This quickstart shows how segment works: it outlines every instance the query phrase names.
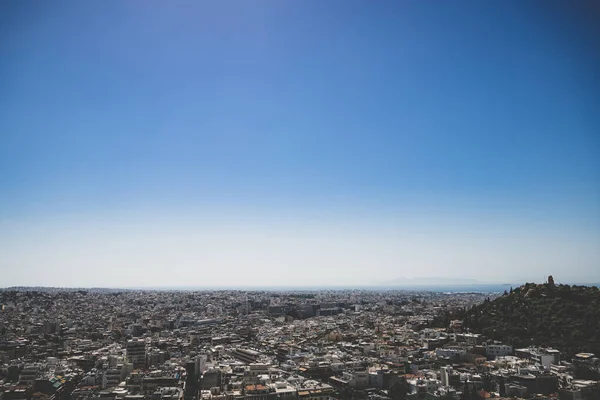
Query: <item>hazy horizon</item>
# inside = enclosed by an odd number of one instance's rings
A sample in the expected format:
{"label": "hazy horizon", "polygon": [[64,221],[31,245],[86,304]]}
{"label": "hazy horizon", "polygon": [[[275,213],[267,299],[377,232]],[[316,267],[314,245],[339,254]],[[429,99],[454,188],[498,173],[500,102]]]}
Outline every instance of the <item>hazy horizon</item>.
{"label": "hazy horizon", "polygon": [[354,2],[350,1],[170,3],[136,0],[124,2],[3,3],[0,21],[0,286],[126,287],[193,286],[333,286],[374,285],[403,277],[418,278],[477,279],[483,282],[541,282],[550,274],[559,282],[600,282],[600,29],[594,7],[556,2]]}
{"label": "hazy horizon", "polygon": [[[342,285],[305,285],[277,285],[263,286],[259,285],[249,286],[232,285],[208,286],[120,286],[37,286],[23,285],[0,287],[0,290],[15,288],[30,288],[66,290],[103,290],[152,291],[272,291],[297,291],[350,290],[379,291],[414,291],[437,292],[493,292],[500,293],[511,288],[516,288],[527,283],[541,284],[546,283],[545,280],[533,281],[507,282],[504,283],[494,282],[462,283],[414,283],[408,282],[404,284]],[[585,282],[569,281],[556,282],[557,286],[562,284],[600,287],[600,282],[589,281]]]}

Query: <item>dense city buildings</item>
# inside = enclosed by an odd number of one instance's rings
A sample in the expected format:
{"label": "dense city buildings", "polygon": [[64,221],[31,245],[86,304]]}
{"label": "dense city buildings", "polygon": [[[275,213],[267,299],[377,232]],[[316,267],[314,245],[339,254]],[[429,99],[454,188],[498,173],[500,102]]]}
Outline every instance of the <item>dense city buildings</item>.
{"label": "dense city buildings", "polygon": [[598,383],[594,376],[580,375],[583,367],[590,373],[597,371],[598,359],[593,353],[561,354],[561,349],[542,347],[513,348],[511,344],[492,340],[477,332],[465,330],[461,320],[452,320],[444,327],[434,327],[433,318],[451,309],[465,309],[497,297],[501,293],[446,293],[407,291],[330,290],[316,291],[155,291],[26,289],[6,289],[0,292],[0,400],[188,400],[351,399],[439,399],[474,400],[490,398],[591,399],[597,392]]}

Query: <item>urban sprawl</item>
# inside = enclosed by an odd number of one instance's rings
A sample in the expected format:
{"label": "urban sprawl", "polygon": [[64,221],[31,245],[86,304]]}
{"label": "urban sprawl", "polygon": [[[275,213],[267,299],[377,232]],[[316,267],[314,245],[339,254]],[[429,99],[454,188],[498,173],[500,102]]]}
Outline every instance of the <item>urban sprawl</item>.
{"label": "urban sprawl", "polygon": [[468,307],[499,295],[491,293],[441,293],[410,291],[327,290],[319,291],[151,291],[12,288],[0,292],[0,400],[214,400],[421,399],[474,400],[492,398],[582,399],[586,389],[597,385],[596,381],[582,379],[574,373],[578,365],[598,363],[598,359],[589,352],[566,357],[559,348],[517,348],[462,329],[461,321],[453,321],[445,328],[432,328],[431,320],[442,311],[460,307]]}

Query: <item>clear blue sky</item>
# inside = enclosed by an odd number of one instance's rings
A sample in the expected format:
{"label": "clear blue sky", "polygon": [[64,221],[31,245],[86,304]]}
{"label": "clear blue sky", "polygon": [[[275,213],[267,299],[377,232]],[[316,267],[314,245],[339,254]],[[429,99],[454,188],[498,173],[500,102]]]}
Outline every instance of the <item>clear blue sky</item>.
{"label": "clear blue sky", "polygon": [[0,5],[0,265],[2,285],[116,286],[120,285],[333,284],[377,283],[404,276],[470,277],[485,280],[538,279],[551,272],[558,280],[600,279],[600,50],[600,12],[597,3],[503,1],[487,2],[250,1],[186,2],[127,1],[30,3],[7,0]]}

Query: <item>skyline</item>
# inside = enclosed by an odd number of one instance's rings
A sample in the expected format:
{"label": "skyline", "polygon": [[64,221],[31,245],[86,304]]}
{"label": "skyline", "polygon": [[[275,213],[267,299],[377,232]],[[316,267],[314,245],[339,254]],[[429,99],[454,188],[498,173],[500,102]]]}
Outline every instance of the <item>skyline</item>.
{"label": "skyline", "polygon": [[58,286],[103,287],[117,281],[129,286],[235,285],[247,282],[251,286],[362,285],[405,277],[473,278],[496,282],[539,280],[550,274],[562,282],[600,282],[600,53],[600,13],[592,3],[457,2],[452,4],[340,2],[180,3],[176,5],[145,1],[88,3],[67,1],[30,7],[20,2],[3,3],[0,18],[0,286]]}

